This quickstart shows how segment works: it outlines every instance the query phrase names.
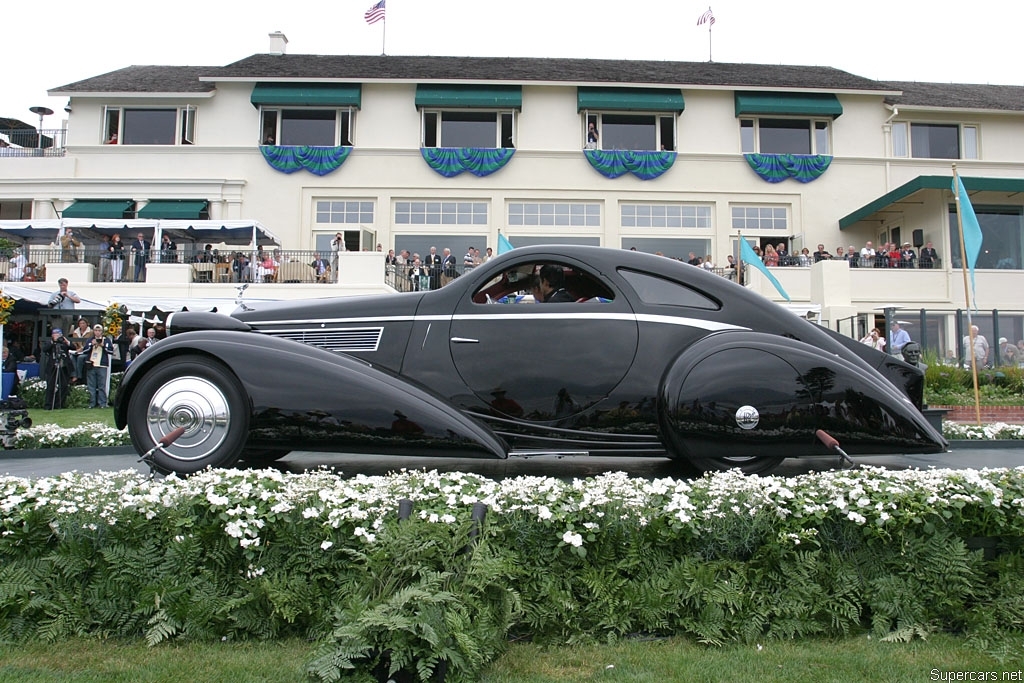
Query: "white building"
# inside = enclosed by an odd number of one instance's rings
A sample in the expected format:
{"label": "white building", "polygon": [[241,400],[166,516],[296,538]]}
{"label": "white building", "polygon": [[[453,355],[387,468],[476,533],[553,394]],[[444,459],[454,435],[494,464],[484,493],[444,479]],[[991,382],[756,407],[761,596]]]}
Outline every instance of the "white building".
{"label": "white building", "polygon": [[[9,228],[73,217],[82,224],[142,220],[259,221],[288,250],[329,252],[334,233],[343,231],[349,251],[451,249],[460,261],[467,247],[496,247],[499,231],[515,245],[573,242],[662,253],[686,259],[690,251],[724,265],[740,234],[757,244],[784,243],[790,253],[889,242],[933,243],[940,257],[934,269],[849,268],[838,262],[772,269],[795,303],[821,307],[822,321],[854,335],[887,306],[912,324],[911,335],[943,353],[958,333],[952,312],[965,306],[951,181],[953,161],[971,196],[985,238],[977,273],[977,321],[992,340],[991,309],[999,309],[999,335],[1024,339],[1019,287],[1024,283],[1024,87],[878,82],[826,67],[570,59],[288,55],[283,34],[270,35],[270,51],[222,67],[133,66],[50,90],[69,97],[66,142],[59,154],[0,156],[0,218]],[[372,291],[383,284],[342,279],[337,285],[254,284],[254,296],[282,298]],[[78,291],[96,301],[143,293],[149,283],[90,283],[92,270],[73,270]],[[230,285],[195,283],[182,271],[157,276],[161,290],[184,296],[234,296]],[[755,270],[748,284],[776,301],[780,295]],[[47,269],[47,280],[77,264]],[[597,142],[587,143],[589,123],[597,129]],[[377,266],[358,266],[373,281]],[[922,330],[920,308],[929,313]]]}

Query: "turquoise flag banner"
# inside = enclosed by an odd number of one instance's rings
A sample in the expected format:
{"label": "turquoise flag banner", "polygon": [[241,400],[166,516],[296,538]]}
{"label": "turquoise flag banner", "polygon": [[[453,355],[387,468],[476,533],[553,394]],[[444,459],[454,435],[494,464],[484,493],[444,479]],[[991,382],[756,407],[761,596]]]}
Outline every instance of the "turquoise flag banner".
{"label": "turquoise flag banner", "polygon": [[499,255],[512,250],[514,247],[506,237],[499,232],[498,239],[498,243],[497,252]]}
{"label": "turquoise flag banner", "polygon": [[753,250],[748,242],[745,238],[739,237],[741,261],[748,263],[762,272],[786,301],[791,301],[790,297],[776,278],[768,269]]}
{"label": "turquoise flag banner", "polygon": [[983,238],[978,220],[966,190],[959,176],[954,176],[952,191],[957,195],[962,227],[964,248],[965,252],[964,257],[969,270],[971,286],[971,300],[975,302],[975,265],[981,250]]}

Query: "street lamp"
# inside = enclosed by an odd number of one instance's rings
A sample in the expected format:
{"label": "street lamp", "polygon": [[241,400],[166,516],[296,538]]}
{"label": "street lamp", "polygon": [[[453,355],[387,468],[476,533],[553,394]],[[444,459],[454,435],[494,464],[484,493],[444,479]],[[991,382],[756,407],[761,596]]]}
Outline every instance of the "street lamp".
{"label": "street lamp", "polygon": [[39,116],[38,140],[37,145],[37,149],[42,149],[42,139],[43,135],[42,130],[44,116],[52,115],[54,113],[52,109],[44,106],[32,106],[29,110]]}

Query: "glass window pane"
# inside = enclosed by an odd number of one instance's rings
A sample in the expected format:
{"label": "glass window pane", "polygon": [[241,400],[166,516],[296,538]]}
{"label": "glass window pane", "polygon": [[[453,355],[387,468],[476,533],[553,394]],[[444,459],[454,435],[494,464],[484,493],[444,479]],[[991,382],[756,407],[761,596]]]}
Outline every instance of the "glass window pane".
{"label": "glass window pane", "polygon": [[177,117],[177,109],[124,109],[123,130],[120,140],[120,144],[150,144],[171,145],[175,144],[175,129]]}
{"label": "glass window pane", "polygon": [[815,129],[815,145],[814,154],[825,155],[830,154],[829,138],[828,131],[828,123],[824,121],[818,121],[814,123]]}
{"label": "glass window pane", "polygon": [[806,120],[784,119],[767,119],[761,118],[759,122],[759,152],[765,154],[811,154],[810,121]]}
{"label": "glass window pane", "polygon": [[965,126],[963,129],[964,145],[964,153],[963,158],[968,159],[978,159],[978,129],[974,126]]}
{"label": "glass window pane", "polygon": [[744,119],[740,121],[741,131],[741,152],[745,154],[754,153],[757,151],[755,143],[755,135],[754,120]]}
{"label": "glass window pane", "polygon": [[601,131],[602,135],[601,148],[608,150],[657,150],[657,132],[655,124],[655,115],[633,115],[603,114],[602,119]]}
{"label": "glass window pane", "polygon": [[892,131],[892,153],[894,157],[907,157],[909,154],[908,147],[907,126],[907,122],[898,122],[892,124],[891,133]]}
{"label": "glass window pane", "polygon": [[336,110],[282,110],[281,115],[281,135],[278,144],[284,145],[334,146],[336,142]]}
{"label": "glass window pane", "polygon": [[498,146],[497,142],[498,134],[497,114],[493,112],[441,112],[441,147],[463,147],[494,148]]}
{"label": "glass window pane", "polygon": [[960,157],[959,125],[911,124],[911,149],[913,158],[927,158],[956,159]]}

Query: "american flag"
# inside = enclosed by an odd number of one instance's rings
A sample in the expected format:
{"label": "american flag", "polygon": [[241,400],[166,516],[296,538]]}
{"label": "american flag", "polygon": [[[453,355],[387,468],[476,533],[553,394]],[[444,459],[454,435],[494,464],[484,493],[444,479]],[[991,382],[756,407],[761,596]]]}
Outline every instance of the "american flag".
{"label": "american flag", "polygon": [[381,0],[373,5],[365,12],[364,17],[368,24],[372,24],[385,19],[385,0]]}
{"label": "american flag", "polygon": [[710,6],[707,11],[701,15],[697,22],[698,26],[709,22],[709,27],[715,23],[715,19]]}

